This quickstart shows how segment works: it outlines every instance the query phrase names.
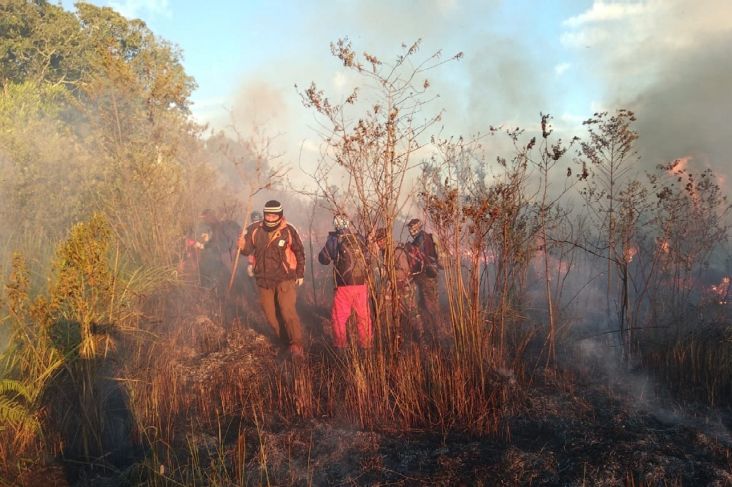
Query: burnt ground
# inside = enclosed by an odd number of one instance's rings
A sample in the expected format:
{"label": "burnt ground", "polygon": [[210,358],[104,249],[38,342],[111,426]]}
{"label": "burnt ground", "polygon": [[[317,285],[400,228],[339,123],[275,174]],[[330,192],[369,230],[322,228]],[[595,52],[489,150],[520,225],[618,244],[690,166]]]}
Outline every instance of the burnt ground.
{"label": "burnt ground", "polygon": [[[276,420],[264,425],[243,425],[233,417],[183,437],[177,447],[183,456],[190,455],[193,444],[204,481],[195,485],[487,485],[606,485],[732,485],[732,443],[723,420],[707,411],[681,414],[670,407],[661,410],[656,401],[630,394],[621,379],[612,381],[595,369],[590,375],[541,376],[516,391],[521,402],[508,422],[508,433],[497,437],[483,438],[461,433],[438,433],[427,431],[364,431],[327,417],[290,422]],[[195,323],[199,332],[194,345],[181,351],[179,360],[170,365],[180,369],[192,391],[237,373],[237,380],[290,364],[281,362],[265,337],[253,330],[238,326],[227,333],[202,316]],[[143,484],[167,485],[158,478],[152,483],[149,460],[131,466],[113,476],[90,476],[74,485],[118,486]],[[13,481],[20,485],[70,485],[57,463],[29,473]],[[234,475],[217,476],[216,468],[232,469],[238,454],[247,468]],[[179,478],[168,485],[193,485],[192,481]]]}
{"label": "burnt ground", "polygon": [[[519,413],[509,420],[509,436],[502,438],[480,438],[459,434],[442,435],[421,431],[404,432],[362,431],[324,421],[310,421],[279,431],[267,432],[266,442],[271,451],[283,453],[270,456],[269,476],[276,484],[321,485],[679,485],[732,485],[732,444],[722,425],[672,414],[669,410],[658,413],[647,409],[626,395],[620,386],[598,385],[599,380],[574,382],[570,388],[544,377],[541,384],[526,388]],[[260,481],[258,467],[251,472],[254,485]]]}

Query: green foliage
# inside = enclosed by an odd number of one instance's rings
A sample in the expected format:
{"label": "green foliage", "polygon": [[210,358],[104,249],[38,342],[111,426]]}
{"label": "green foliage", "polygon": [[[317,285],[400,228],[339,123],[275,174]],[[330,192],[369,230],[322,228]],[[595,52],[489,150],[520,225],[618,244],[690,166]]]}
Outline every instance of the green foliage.
{"label": "green foliage", "polygon": [[[8,348],[3,355],[3,371],[10,377],[25,380],[30,384],[35,384],[40,380],[44,380],[50,376],[59,364],[60,358],[58,352],[51,347],[48,339],[47,330],[50,320],[48,304],[42,297],[33,300],[30,293],[30,279],[25,260],[20,254],[15,254],[13,261],[12,270],[5,285],[4,320],[10,327],[10,336]],[[33,398],[38,398],[38,389],[36,389]]]}
{"label": "green foliage", "polygon": [[[102,428],[94,385],[98,367],[103,366],[103,354],[113,346],[113,335],[122,328],[135,326],[138,298],[170,278],[170,274],[153,267],[141,270],[130,267],[115,249],[111,227],[102,215],[94,214],[88,221],[77,224],[71,230],[68,238],[58,246],[48,281],[48,292],[33,298],[30,287],[30,278],[25,259],[20,254],[14,257],[12,269],[5,284],[2,323],[9,327],[9,345],[2,355],[0,382],[0,420],[5,427],[0,432],[7,441],[26,444],[42,432],[38,427],[46,411],[64,407],[49,389],[64,390],[64,397],[73,397],[76,391],[82,394],[74,404],[78,407],[85,408],[83,430],[93,437],[98,437]],[[54,423],[53,428],[63,429],[66,425]],[[63,377],[63,386],[58,385],[59,377]],[[67,417],[57,411],[56,417]]]}
{"label": "green foliage", "polygon": [[89,222],[77,224],[72,229],[69,238],[59,247],[55,264],[56,279],[50,291],[50,310],[54,321],[77,322],[81,329],[80,354],[85,357],[95,356],[95,341],[92,332],[92,324],[109,322],[112,318],[110,315],[113,297],[114,278],[109,267],[109,250],[111,234],[109,226],[100,215],[94,215]]}
{"label": "green foliage", "polygon": [[10,241],[27,243],[26,249],[33,249],[30,255],[49,254],[49,249],[43,250],[43,246],[60,238],[74,219],[84,212],[83,191],[58,191],[59,187],[80,189],[86,187],[90,176],[82,169],[88,158],[78,139],[64,122],[62,115],[68,107],[69,97],[62,87],[29,81],[19,84],[7,85],[0,95],[0,198],[4,202],[0,211],[0,225],[5,229],[10,229],[6,236]]}
{"label": "green foliage", "polygon": [[13,261],[13,267],[5,286],[5,296],[2,323],[9,327],[9,344],[2,355],[0,365],[0,428],[1,440],[6,444],[11,445],[20,452],[35,439],[40,432],[40,419],[41,411],[40,398],[47,382],[62,364],[62,358],[56,349],[51,346],[46,333],[46,308],[43,299],[32,300],[29,294],[29,277],[24,258],[17,254]]}
{"label": "green foliage", "polygon": [[[21,246],[42,267],[50,260],[52,248],[72,224],[98,211],[104,214],[125,251],[137,261],[153,265],[173,263],[178,240],[196,211],[181,213],[201,187],[212,181],[205,168],[199,127],[189,121],[189,97],[196,83],[183,71],[180,49],[156,37],[141,20],[128,20],[109,8],[79,3],[75,15],[45,1],[7,0],[0,5],[0,198],[4,203],[0,211],[0,228],[11,229],[5,236],[7,250],[0,247],[0,254]],[[0,255],[1,262],[8,262],[8,255]],[[57,187],[71,188],[62,193]]]}
{"label": "green foliage", "polygon": [[64,84],[71,87],[79,80],[83,71],[81,60],[83,54],[81,32],[78,21],[75,16],[61,7],[45,1],[4,0],[0,5],[0,84],[21,83],[27,81],[41,82],[46,81],[53,84]]}

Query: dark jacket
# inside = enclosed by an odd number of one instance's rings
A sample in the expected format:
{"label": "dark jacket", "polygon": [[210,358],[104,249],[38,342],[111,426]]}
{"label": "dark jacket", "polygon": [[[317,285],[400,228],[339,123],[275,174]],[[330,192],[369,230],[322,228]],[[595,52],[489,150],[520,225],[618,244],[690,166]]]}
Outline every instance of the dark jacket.
{"label": "dark jacket", "polygon": [[368,267],[365,243],[362,237],[347,230],[330,232],[326,243],[318,255],[319,262],[324,266],[333,263],[334,267],[335,286],[364,285],[367,281]]}
{"label": "dark jacket", "polygon": [[296,229],[283,218],[276,230],[267,231],[261,221],[253,223],[248,227],[244,237],[245,243],[241,254],[254,256],[255,263],[254,268],[254,276],[258,286],[266,288],[275,288],[279,283],[304,277],[305,263],[304,247]]}
{"label": "dark jacket", "polygon": [[426,273],[428,276],[433,278],[437,276],[437,270],[442,267],[439,261],[439,256],[437,246],[434,240],[433,235],[422,230],[414,237],[411,243],[419,252],[420,258],[424,261],[418,273]]}

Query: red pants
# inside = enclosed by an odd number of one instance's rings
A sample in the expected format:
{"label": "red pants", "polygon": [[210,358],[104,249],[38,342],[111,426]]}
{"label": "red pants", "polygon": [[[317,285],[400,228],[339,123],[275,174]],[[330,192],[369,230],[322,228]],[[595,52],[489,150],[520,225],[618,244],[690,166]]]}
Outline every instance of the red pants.
{"label": "red pants", "polygon": [[357,328],[359,345],[363,348],[370,348],[372,343],[372,333],[371,320],[368,302],[368,292],[367,285],[360,285],[340,286],[336,288],[334,295],[332,309],[332,326],[333,330],[334,346],[338,348],[343,348],[347,347],[346,323],[351,314],[354,309],[357,316]]}

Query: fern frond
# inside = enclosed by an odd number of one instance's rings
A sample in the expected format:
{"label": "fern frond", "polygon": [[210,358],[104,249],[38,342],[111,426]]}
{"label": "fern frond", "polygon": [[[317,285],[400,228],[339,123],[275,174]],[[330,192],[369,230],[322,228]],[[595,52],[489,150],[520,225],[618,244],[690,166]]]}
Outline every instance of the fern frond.
{"label": "fern frond", "polygon": [[0,379],[0,396],[8,395],[12,397],[22,397],[25,401],[32,402],[33,398],[33,394],[31,390],[27,385],[20,381],[6,378],[7,379]]}
{"label": "fern frond", "polygon": [[18,402],[5,397],[0,397],[0,424],[5,425],[9,425],[17,431],[24,430],[28,432],[34,433],[40,430],[40,424],[34,412]]}

